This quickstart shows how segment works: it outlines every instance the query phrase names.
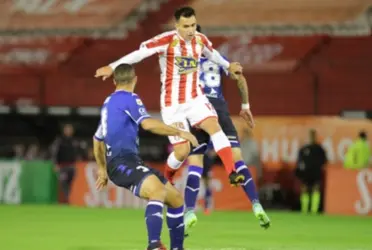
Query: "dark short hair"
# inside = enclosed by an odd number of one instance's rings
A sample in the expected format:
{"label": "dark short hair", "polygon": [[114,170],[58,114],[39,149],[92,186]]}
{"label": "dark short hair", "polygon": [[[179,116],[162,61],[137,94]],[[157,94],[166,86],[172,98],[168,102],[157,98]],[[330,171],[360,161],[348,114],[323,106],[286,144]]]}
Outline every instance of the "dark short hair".
{"label": "dark short hair", "polygon": [[196,30],[198,31],[196,32],[201,32],[201,27],[198,23]]}
{"label": "dark short hair", "polygon": [[185,17],[188,18],[192,16],[195,16],[196,14],[194,9],[190,7],[186,6],[187,7],[182,7],[176,10],[174,14],[174,16],[177,22],[178,21],[179,21],[181,17]]}
{"label": "dark short hair", "polygon": [[367,135],[366,131],[360,131],[359,136],[360,138],[366,140],[367,139]]}
{"label": "dark short hair", "polygon": [[128,64],[121,64],[115,68],[113,75],[114,80],[116,84],[126,84],[132,82],[136,75],[135,76],[135,71],[133,66]]}

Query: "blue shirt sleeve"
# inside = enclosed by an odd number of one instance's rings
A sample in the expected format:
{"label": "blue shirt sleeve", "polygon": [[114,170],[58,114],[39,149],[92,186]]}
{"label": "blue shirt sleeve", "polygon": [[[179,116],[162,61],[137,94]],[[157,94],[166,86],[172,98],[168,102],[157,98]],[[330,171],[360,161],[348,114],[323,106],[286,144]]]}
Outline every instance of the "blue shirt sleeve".
{"label": "blue shirt sleeve", "polygon": [[140,124],[144,119],[152,117],[148,114],[148,113],[142,101],[138,96],[134,94],[132,100],[129,104],[129,109],[125,111],[132,119],[134,121],[138,124]]}
{"label": "blue shirt sleeve", "polygon": [[99,141],[103,141],[104,139],[103,129],[101,123],[100,121],[97,129],[94,135],[94,138]]}

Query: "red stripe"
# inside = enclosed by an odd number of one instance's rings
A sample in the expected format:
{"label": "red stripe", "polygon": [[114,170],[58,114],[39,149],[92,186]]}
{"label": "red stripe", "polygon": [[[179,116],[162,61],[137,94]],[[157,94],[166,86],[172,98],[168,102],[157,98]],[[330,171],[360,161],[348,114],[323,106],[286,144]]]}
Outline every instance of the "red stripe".
{"label": "red stripe", "polygon": [[[186,95],[186,88],[187,74],[181,74],[180,78],[179,89],[179,93],[178,102],[181,103],[185,103]],[[188,56],[187,55],[187,50],[186,45],[184,40],[180,40],[181,51],[181,55],[184,57]]]}
{"label": "red stripe", "polygon": [[214,51],[213,50],[212,46],[211,46],[209,41],[207,37],[205,35],[201,34],[199,34],[202,40],[202,42],[210,51]]}
{"label": "red stripe", "polygon": [[155,39],[151,40],[147,43],[145,43],[145,46],[148,48],[152,48],[166,45],[166,44],[170,43],[170,42],[172,39],[174,35],[175,34],[170,34],[166,36],[158,39]]}
{"label": "red stripe", "polygon": [[166,70],[165,89],[165,106],[171,106],[172,104],[172,83],[173,79],[174,59],[174,50],[173,46],[169,46],[167,52]]}
{"label": "red stripe", "polygon": [[[192,98],[195,98],[197,95],[197,83],[198,71],[194,71],[192,77]],[[194,39],[192,41],[192,46],[193,56],[198,62],[198,55],[196,51],[196,39],[194,36]]]}

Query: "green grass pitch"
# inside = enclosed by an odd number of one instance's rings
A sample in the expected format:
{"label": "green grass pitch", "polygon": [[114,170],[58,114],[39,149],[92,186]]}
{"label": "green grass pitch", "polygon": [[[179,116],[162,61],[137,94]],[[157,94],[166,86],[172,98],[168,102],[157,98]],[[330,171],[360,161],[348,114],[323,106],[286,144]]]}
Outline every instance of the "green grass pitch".
{"label": "green grass pitch", "polygon": [[[315,216],[284,212],[269,212],[272,222],[272,227],[268,230],[261,229],[251,213],[239,212],[215,212],[208,216],[199,215],[199,222],[190,237],[186,239],[185,248],[191,250],[279,250],[372,250],[372,217]],[[60,206],[0,206],[0,248],[4,250],[136,250],[142,250],[146,248],[146,234],[143,210],[89,208],[80,208]],[[165,222],[162,241],[168,245],[169,241]]]}

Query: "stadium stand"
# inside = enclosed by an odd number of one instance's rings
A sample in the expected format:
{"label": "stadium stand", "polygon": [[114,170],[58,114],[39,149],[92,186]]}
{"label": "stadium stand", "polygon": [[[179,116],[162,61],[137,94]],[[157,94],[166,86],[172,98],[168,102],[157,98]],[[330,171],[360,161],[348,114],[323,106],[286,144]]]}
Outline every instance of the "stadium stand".
{"label": "stadium stand", "polygon": [[317,34],[325,32],[336,34],[367,34],[369,30],[366,15],[370,1],[358,0],[347,0],[343,1],[331,0],[302,1],[290,0],[281,0],[275,1],[265,0],[261,1],[253,0],[225,0],[215,1],[195,0],[191,5],[197,10],[199,17],[199,22],[203,24],[205,30],[218,34],[225,33],[237,33],[243,31],[248,31],[255,35],[284,34]]}
{"label": "stadium stand", "polygon": [[[370,76],[368,67],[372,62],[370,26],[367,26],[368,34],[360,37],[334,36],[332,29],[315,36],[302,33],[288,35],[285,28],[277,30],[281,35],[257,36],[242,27],[239,22],[243,22],[248,26],[252,24],[263,29],[271,29],[271,24],[283,24],[290,21],[292,27],[305,28],[304,24],[316,26],[327,25],[348,25],[347,20],[352,21],[370,14],[368,7],[369,1],[344,1],[340,3],[331,0],[319,1],[304,1],[306,8],[296,6],[297,1],[281,0],[268,4],[264,1],[259,3],[252,0],[242,1],[192,1],[192,6],[196,7],[199,23],[206,27],[212,27],[206,31],[216,48],[231,60],[236,60],[243,64],[250,85],[252,104],[256,114],[274,115],[287,114],[301,115],[310,114],[339,114],[344,109],[361,109],[360,100],[372,106],[371,100],[366,94],[372,87],[367,83]],[[74,107],[87,106],[100,106],[103,98],[111,90],[111,83],[92,78],[96,69],[137,48],[141,42],[148,39],[164,30],[164,24],[168,24],[175,8],[186,3],[182,0],[162,0],[129,1],[125,9],[108,29],[74,29],[75,26],[58,26],[52,30],[40,29],[35,31],[39,38],[25,31],[10,35],[18,26],[4,26],[0,30],[3,34],[0,45],[0,98],[4,104],[14,105],[20,99],[28,99],[31,103],[47,106],[57,106],[66,105]],[[153,57],[135,66],[140,80],[137,90],[150,110],[159,112],[159,99],[152,96],[160,92],[159,70],[157,64],[157,58]],[[236,89],[230,85],[228,80],[226,84],[226,94],[232,114],[238,112],[239,100]],[[224,26],[218,26],[226,23],[235,25],[231,29],[236,31],[233,36],[224,32]],[[102,1],[93,1],[93,5],[82,8],[87,13],[93,13],[93,9],[100,5]],[[109,4],[98,19],[112,12]],[[359,99],[348,98],[347,92],[359,95]],[[236,15],[236,19],[228,17],[231,9]],[[287,13],[288,15],[277,16],[275,10]],[[316,7],[321,5],[324,11],[317,11]],[[12,82],[20,82],[4,90]],[[10,19],[9,15],[4,15],[1,20]],[[330,98],[328,92],[338,96]],[[236,4],[242,11],[233,8]],[[28,83],[23,83],[24,79],[30,79]],[[353,83],[353,90],[348,86]],[[27,85],[32,84],[32,91]],[[69,13],[73,16],[80,13]]]}

